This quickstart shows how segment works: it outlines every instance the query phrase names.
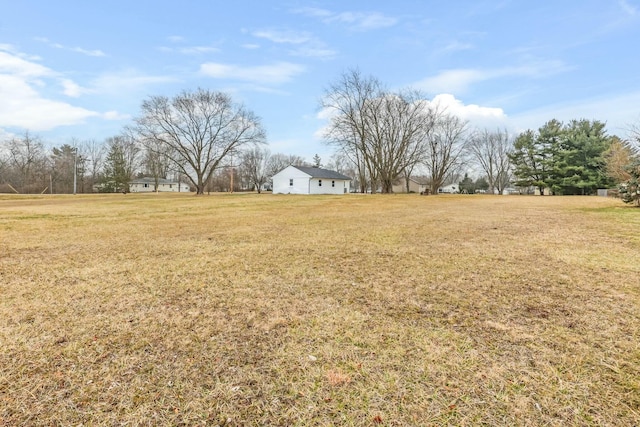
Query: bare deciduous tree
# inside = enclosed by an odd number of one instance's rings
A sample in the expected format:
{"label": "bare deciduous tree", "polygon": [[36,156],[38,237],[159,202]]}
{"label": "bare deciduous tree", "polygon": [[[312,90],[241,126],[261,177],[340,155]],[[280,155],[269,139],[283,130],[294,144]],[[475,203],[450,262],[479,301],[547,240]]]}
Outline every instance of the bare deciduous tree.
{"label": "bare deciduous tree", "polygon": [[342,75],[340,79],[328,89],[322,102],[322,107],[331,113],[330,123],[325,135],[328,142],[335,146],[357,166],[362,192],[366,187],[365,180],[370,179],[372,192],[376,192],[378,185],[383,193],[392,193],[393,182],[402,174],[410,175],[414,167],[423,160],[428,148],[427,142],[437,122],[438,113],[423,96],[416,92],[404,91],[395,93],[384,90],[376,79],[371,77],[365,78],[356,70]]}
{"label": "bare deciduous tree", "polygon": [[274,175],[290,165],[298,166],[302,166],[306,165],[304,158],[296,155],[290,155],[279,153],[277,153],[270,156],[268,164],[268,169],[267,174],[269,177]]}
{"label": "bare deciduous tree", "polygon": [[490,131],[485,129],[476,131],[469,140],[469,152],[485,174],[489,187],[488,191],[492,194],[496,191],[501,195],[511,180],[511,168],[510,155],[513,151],[513,141],[507,130],[502,130]]}
{"label": "bare deciduous tree", "polygon": [[373,151],[371,146],[370,127],[370,121],[383,94],[381,84],[376,78],[363,76],[359,70],[350,70],[340,76],[339,80],[329,86],[321,102],[321,107],[331,114],[329,126],[325,133],[325,139],[348,157],[357,165],[359,178],[362,192],[366,191],[367,179],[371,184],[371,191],[376,193],[378,178],[377,171],[373,164]]}
{"label": "bare deciduous tree", "polygon": [[94,139],[83,141],[79,146],[79,150],[83,158],[85,158],[87,162],[87,169],[89,182],[89,186],[92,187],[100,181],[102,171],[104,166],[105,148],[104,144]]}
{"label": "bare deciduous tree", "polygon": [[260,194],[269,177],[269,171],[270,153],[268,149],[255,146],[250,149],[245,151],[241,155],[241,169],[243,174],[247,176],[249,181],[259,194]]}
{"label": "bare deciduous tree", "polygon": [[146,145],[152,142],[165,145],[171,154],[170,159],[177,170],[186,176],[196,188],[197,194],[203,194],[206,183],[215,170],[227,156],[232,155],[245,145],[265,142],[265,133],[257,116],[242,106],[234,103],[228,94],[199,89],[193,92],[184,92],[170,99],[163,96],[154,96],[143,102],[141,115],[137,118],[134,130],[139,140]]}
{"label": "bare deciduous tree", "polygon": [[461,165],[462,156],[466,148],[466,141],[467,123],[458,117],[447,114],[440,114],[435,129],[431,136],[427,139],[428,147],[426,162],[430,180],[430,189],[432,194],[436,194],[438,190],[447,180],[453,178]]}
{"label": "bare deciduous tree", "polygon": [[48,185],[47,162],[47,156],[45,152],[43,144],[39,137],[33,136],[26,130],[22,137],[16,137],[12,138],[8,141],[7,148],[6,170],[5,175],[6,183],[15,191],[26,193],[41,192],[46,189]]}

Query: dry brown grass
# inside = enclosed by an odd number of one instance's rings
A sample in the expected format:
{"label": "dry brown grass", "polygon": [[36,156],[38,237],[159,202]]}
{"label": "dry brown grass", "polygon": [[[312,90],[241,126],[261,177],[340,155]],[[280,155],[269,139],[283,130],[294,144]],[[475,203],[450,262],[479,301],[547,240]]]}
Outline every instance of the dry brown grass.
{"label": "dry brown grass", "polygon": [[640,210],[623,206],[619,201],[593,197],[385,196],[304,197],[261,195],[128,195],[62,197],[0,196],[0,425],[358,425],[466,425],[640,425]]}

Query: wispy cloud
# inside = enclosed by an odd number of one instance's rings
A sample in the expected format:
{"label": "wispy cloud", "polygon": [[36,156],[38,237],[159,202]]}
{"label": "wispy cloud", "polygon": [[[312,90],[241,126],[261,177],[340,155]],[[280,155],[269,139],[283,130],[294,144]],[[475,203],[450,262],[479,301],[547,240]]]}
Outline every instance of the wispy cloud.
{"label": "wispy cloud", "polygon": [[176,53],[187,55],[198,55],[210,53],[215,53],[220,52],[220,48],[216,46],[212,45],[199,45],[191,46],[185,45],[187,39],[181,36],[170,36],[166,39],[174,46],[162,46],[157,49],[163,52]]}
{"label": "wispy cloud", "polygon": [[561,61],[555,60],[532,63],[519,66],[511,66],[499,68],[485,69],[456,69],[446,70],[435,76],[428,77],[414,84],[415,87],[433,93],[453,93],[460,94],[466,92],[471,85],[482,82],[499,78],[517,77],[540,78],[549,76],[568,71],[571,68]]}
{"label": "wispy cloud", "polygon": [[288,44],[296,47],[288,52],[294,56],[320,58],[325,59],[333,57],[337,54],[335,51],[329,48],[321,41],[308,32],[303,32],[278,29],[265,29],[252,32],[251,34],[256,37],[268,40],[274,43],[281,44]]}
{"label": "wispy cloud", "polygon": [[440,53],[451,53],[469,50],[474,48],[474,45],[470,43],[466,43],[455,40],[445,45],[437,51]]}
{"label": "wispy cloud", "polygon": [[42,42],[53,48],[65,50],[74,52],[89,56],[96,57],[103,57],[107,55],[102,51],[97,49],[89,50],[91,49],[86,49],[79,47],[71,47],[63,45],[62,44],[53,42],[43,37],[36,37],[35,40]]}
{"label": "wispy cloud", "polygon": [[118,111],[108,111],[104,113],[103,112],[102,117],[107,120],[119,121],[124,120],[128,120],[132,117],[130,116],[132,115],[119,113]]}
{"label": "wispy cloud", "polygon": [[171,47],[163,46],[157,49],[163,52],[173,53],[177,53],[185,55],[198,55],[210,53],[215,53],[220,52],[219,48],[212,46],[193,46],[175,47]]}
{"label": "wispy cloud", "polygon": [[640,103],[640,90],[626,93],[607,94],[598,96],[572,100],[533,109],[526,109],[511,116],[511,120],[517,127],[519,131],[538,128],[544,123],[553,118],[565,122],[575,119],[601,120],[607,124],[607,130],[612,134],[616,134],[622,138],[629,137],[628,133],[630,125],[639,122],[640,118],[637,107]]}
{"label": "wispy cloud", "polygon": [[327,48],[319,47],[308,46],[306,47],[301,47],[290,52],[294,56],[307,57],[325,59],[333,58],[336,54],[336,51]]}
{"label": "wispy cloud", "polygon": [[266,39],[275,43],[300,44],[308,42],[313,38],[309,33],[305,32],[300,32],[288,30],[276,30],[270,29],[268,30],[260,30],[252,32],[252,35],[256,37]]}
{"label": "wispy cloud", "polygon": [[357,11],[333,12],[326,9],[308,7],[293,10],[294,13],[316,18],[327,24],[336,23],[346,24],[351,29],[357,31],[367,31],[391,27],[399,23],[397,18],[385,15],[379,12],[365,12]]}
{"label": "wispy cloud", "polygon": [[632,4],[627,0],[619,0],[618,3],[621,8],[627,15],[634,16],[638,15],[638,7],[637,7]]}
{"label": "wispy cloud", "polygon": [[304,72],[306,68],[301,65],[288,62],[278,62],[273,64],[256,66],[251,66],[245,67],[233,64],[211,63],[205,63],[201,65],[200,70],[201,74],[212,78],[244,81],[262,84],[281,84],[289,81],[294,77]]}
{"label": "wispy cloud", "polygon": [[212,45],[204,46],[202,45],[190,46],[186,44],[187,39],[181,36],[170,36],[166,39],[174,46],[162,46],[157,49],[163,52],[176,53],[184,55],[200,55],[208,53],[213,53],[220,52],[220,48],[216,46]]}
{"label": "wispy cloud", "polygon": [[156,75],[144,73],[134,69],[125,69],[114,72],[106,73],[99,76],[91,82],[91,89],[94,93],[103,94],[125,93],[145,91],[150,86],[168,83],[174,83],[178,81],[176,77],[165,75]]}

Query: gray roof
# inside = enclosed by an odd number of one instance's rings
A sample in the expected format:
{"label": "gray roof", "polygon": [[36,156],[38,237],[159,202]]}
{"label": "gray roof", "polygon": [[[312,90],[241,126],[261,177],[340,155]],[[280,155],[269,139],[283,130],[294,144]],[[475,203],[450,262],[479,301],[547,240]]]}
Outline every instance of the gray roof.
{"label": "gray roof", "polygon": [[351,178],[334,171],[320,168],[316,167],[294,166],[293,167],[309,175],[313,178],[328,179],[347,180],[351,180]]}

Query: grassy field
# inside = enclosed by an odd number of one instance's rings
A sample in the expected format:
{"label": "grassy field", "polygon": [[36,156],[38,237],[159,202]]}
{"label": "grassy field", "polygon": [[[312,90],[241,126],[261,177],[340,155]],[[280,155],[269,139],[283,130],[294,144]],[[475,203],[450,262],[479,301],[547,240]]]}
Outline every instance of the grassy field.
{"label": "grassy field", "polygon": [[621,201],[594,197],[391,196],[157,195],[0,196],[0,425],[62,425],[389,426],[515,426],[640,426],[640,209],[624,206]]}

